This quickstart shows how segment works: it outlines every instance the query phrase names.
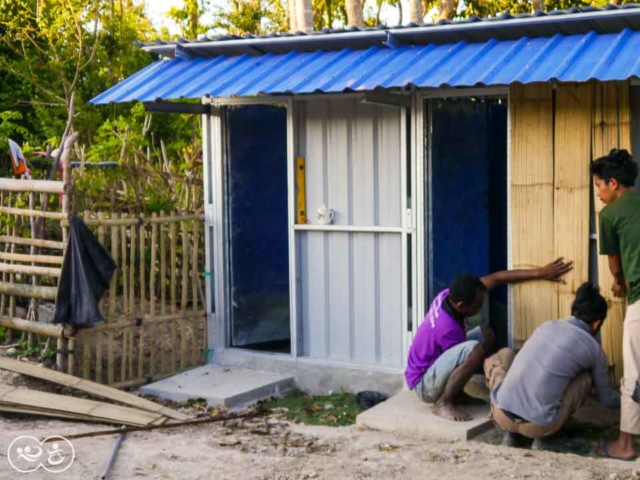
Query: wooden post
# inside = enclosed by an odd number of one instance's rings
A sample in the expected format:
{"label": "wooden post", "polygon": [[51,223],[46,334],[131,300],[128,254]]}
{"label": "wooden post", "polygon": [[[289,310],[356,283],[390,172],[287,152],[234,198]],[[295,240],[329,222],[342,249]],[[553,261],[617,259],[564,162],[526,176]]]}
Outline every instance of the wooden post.
{"label": "wooden post", "polygon": [[[126,226],[123,225],[119,228],[121,229],[122,251],[121,268],[123,283],[123,292],[122,296],[123,304],[123,314],[126,318],[130,318],[130,312],[128,302],[129,289],[128,288],[128,274],[127,251],[127,233]],[[124,219],[124,214],[122,216]]]}

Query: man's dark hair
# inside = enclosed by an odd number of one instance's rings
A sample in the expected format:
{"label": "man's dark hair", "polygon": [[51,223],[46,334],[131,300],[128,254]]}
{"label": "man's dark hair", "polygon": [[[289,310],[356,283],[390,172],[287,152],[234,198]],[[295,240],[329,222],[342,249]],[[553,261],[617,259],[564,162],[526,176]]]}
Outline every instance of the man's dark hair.
{"label": "man's dark hair", "polygon": [[449,297],[452,302],[461,302],[466,305],[470,305],[476,297],[477,291],[486,291],[486,287],[478,276],[471,274],[463,274],[454,278],[451,283],[449,289]]}
{"label": "man's dark hair", "polygon": [[603,320],[606,318],[608,307],[606,300],[600,293],[600,289],[596,286],[589,282],[586,282],[581,285],[576,294],[572,307],[572,315],[590,325],[599,320]]}
{"label": "man's dark hair", "polygon": [[608,184],[611,179],[616,179],[618,183],[625,187],[629,187],[633,186],[638,175],[638,165],[634,162],[632,157],[627,150],[621,149],[612,149],[609,154],[598,159],[591,163],[590,170],[592,175],[599,177]]}

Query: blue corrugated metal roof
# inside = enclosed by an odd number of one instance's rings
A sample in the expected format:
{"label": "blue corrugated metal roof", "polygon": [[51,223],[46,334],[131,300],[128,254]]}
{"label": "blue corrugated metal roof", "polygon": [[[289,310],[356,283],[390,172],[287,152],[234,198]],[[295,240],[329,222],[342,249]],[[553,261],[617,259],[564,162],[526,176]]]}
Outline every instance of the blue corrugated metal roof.
{"label": "blue corrugated metal roof", "polygon": [[280,55],[242,56],[161,60],[149,66],[92,100],[96,104],[115,102],[167,100],[184,98],[250,96],[269,94],[300,94],[401,89],[412,86],[427,88],[488,86],[552,81],[583,82],[594,79],[602,81],[622,80],[640,76],[640,32],[626,29],[616,34],[556,35],[550,38],[541,38],[498,41],[494,39],[479,43],[459,42],[455,44],[414,46],[387,48],[374,47],[364,50],[319,51],[302,53],[296,52]]}

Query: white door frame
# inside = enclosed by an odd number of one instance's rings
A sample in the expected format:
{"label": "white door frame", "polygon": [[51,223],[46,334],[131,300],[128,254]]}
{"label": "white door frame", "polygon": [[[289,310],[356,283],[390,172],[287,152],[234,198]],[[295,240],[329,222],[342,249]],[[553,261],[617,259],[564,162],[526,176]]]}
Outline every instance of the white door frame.
{"label": "white door frame", "polygon": [[[207,271],[211,273],[215,286],[212,286],[208,275],[207,291],[210,296],[215,297],[215,313],[209,312],[209,347],[218,350],[230,347],[231,312],[229,303],[230,273],[228,245],[228,214],[226,210],[225,159],[224,145],[225,127],[221,114],[221,109],[227,106],[242,105],[281,105],[287,109],[287,173],[289,262],[291,350],[290,356],[297,357],[298,328],[297,301],[298,301],[296,247],[295,240],[295,189],[294,120],[293,103],[291,97],[266,97],[260,98],[218,99],[204,98],[203,103],[211,105],[214,113],[203,115],[203,157],[205,184],[205,221],[208,231],[213,227],[213,234],[207,235]],[[211,189],[212,202],[208,204],[210,198],[209,189]]]}

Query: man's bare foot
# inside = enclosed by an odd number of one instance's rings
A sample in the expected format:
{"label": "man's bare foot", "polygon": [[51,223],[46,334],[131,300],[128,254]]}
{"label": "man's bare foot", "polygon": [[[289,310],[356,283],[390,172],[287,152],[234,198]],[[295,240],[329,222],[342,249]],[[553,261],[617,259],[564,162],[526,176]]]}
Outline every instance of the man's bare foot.
{"label": "man's bare foot", "polygon": [[450,403],[440,403],[438,402],[432,406],[432,411],[434,414],[450,420],[457,421],[470,421],[471,417],[466,413],[458,408],[454,405]]}
{"label": "man's bare foot", "polygon": [[601,444],[598,448],[598,454],[604,457],[609,458],[621,460],[633,460],[638,456],[633,448],[629,449],[625,448],[621,445],[619,441],[607,443],[607,442]]}

